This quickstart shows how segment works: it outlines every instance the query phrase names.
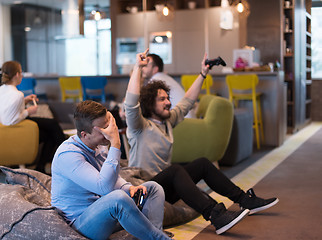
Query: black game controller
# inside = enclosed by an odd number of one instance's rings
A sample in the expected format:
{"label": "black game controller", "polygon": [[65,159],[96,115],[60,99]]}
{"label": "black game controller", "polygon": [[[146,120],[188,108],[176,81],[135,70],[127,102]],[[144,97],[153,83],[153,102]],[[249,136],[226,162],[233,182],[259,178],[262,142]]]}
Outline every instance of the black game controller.
{"label": "black game controller", "polygon": [[138,207],[141,211],[143,207],[142,203],[143,203],[144,194],[143,196],[143,191],[142,189],[138,189],[136,193],[134,194],[133,199],[137,207]]}
{"label": "black game controller", "polygon": [[210,69],[214,66],[216,65],[217,66],[219,65],[226,66],[226,64],[224,60],[219,56],[220,57],[218,57],[214,59],[206,59],[205,61],[205,65],[209,65],[209,69]]}

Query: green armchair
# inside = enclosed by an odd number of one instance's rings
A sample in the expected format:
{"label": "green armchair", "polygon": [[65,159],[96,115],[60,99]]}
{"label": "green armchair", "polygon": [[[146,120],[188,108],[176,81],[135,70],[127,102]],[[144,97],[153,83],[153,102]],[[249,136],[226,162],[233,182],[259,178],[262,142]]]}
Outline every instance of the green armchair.
{"label": "green armchair", "polygon": [[37,124],[33,121],[27,119],[22,121],[15,125],[7,126],[0,124],[0,165],[9,166],[19,165],[22,166],[34,163],[38,152],[39,144],[39,129]]}
{"label": "green armchair", "polygon": [[227,99],[213,95],[206,95],[201,98],[196,114],[198,119],[187,118],[175,127],[173,132],[174,138],[172,162],[177,163],[190,162],[201,157],[206,157],[212,162],[217,162],[222,158],[227,148],[231,134],[233,119],[233,106]]}

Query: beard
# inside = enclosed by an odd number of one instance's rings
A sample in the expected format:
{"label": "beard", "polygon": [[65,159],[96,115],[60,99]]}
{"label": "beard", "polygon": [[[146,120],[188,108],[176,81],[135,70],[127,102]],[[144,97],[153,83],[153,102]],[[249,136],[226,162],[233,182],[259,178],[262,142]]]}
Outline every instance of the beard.
{"label": "beard", "polygon": [[170,118],[170,109],[171,105],[168,110],[168,114],[164,114],[158,113],[155,111],[153,111],[153,114],[159,118],[163,120],[165,120],[169,118]]}

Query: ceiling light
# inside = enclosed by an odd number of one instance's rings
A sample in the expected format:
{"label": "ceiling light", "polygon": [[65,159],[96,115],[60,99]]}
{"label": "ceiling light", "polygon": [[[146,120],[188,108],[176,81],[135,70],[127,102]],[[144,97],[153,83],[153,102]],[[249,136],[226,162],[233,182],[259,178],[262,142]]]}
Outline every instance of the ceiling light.
{"label": "ceiling light", "polygon": [[99,21],[101,19],[101,15],[100,11],[97,10],[94,15],[94,19],[97,21]]}
{"label": "ceiling light", "polygon": [[241,1],[242,0],[240,0],[238,4],[237,5],[237,10],[240,14],[241,13],[244,11],[244,6]]}
{"label": "ceiling light", "polygon": [[168,16],[169,14],[169,8],[165,5],[162,11],[162,12],[164,16]]}
{"label": "ceiling light", "polygon": [[27,26],[24,28],[25,33],[26,32],[27,32],[31,31],[31,27]]}

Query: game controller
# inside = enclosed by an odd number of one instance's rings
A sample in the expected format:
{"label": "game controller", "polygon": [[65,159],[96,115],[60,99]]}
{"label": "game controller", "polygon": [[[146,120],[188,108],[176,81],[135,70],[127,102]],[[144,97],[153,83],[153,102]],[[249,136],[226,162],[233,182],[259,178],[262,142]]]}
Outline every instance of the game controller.
{"label": "game controller", "polygon": [[137,207],[138,207],[141,211],[143,207],[142,203],[143,203],[144,194],[143,196],[143,191],[142,189],[138,189],[136,193],[134,194],[133,199]]}
{"label": "game controller", "polygon": [[210,69],[214,66],[216,65],[217,66],[219,65],[226,66],[226,64],[224,60],[219,56],[220,57],[218,57],[214,59],[206,59],[205,61],[205,65],[209,65],[209,69]]}

